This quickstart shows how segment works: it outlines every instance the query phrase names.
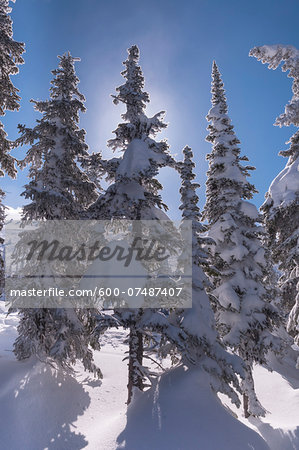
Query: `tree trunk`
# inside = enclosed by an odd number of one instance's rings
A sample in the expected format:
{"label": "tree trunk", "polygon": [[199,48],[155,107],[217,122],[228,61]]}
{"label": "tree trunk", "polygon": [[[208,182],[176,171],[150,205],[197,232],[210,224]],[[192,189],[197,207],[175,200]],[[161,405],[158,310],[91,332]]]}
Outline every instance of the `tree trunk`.
{"label": "tree trunk", "polygon": [[249,400],[248,402],[248,397],[244,392],[243,397],[243,402],[244,412],[245,418],[251,417],[250,416],[250,414],[248,408],[249,404],[248,406]]}
{"label": "tree trunk", "polygon": [[142,333],[136,330],[134,326],[130,327],[129,348],[129,362],[128,367],[129,371],[128,376],[128,396],[127,405],[131,402],[133,392],[133,388],[136,387],[142,391],[143,389],[143,380],[141,368],[142,364],[143,356],[143,338]]}

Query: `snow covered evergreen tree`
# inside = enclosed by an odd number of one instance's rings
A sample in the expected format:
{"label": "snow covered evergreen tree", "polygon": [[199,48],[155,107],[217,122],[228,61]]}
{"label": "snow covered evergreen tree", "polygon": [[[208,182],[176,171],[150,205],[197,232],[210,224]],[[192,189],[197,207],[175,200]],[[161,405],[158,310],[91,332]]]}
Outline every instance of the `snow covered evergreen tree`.
{"label": "snow covered evergreen tree", "polygon": [[[9,15],[11,9],[9,6],[9,0],[0,0],[0,89],[0,115],[4,116],[6,110],[12,111],[19,110],[19,104],[20,98],[18,94],[19,90],[14,86],[11,80],[11,75],[16,75],[19,71],[17,65],[25,63],[21,55],[24,51],[24,44],[13,40],[12,20]],[[4,129],[2,122],[0,122],[0,178],[7,174],[12,178],[16,177],[15,159],[9,154],[11,149],[11,142],[7,139],[7,135]],[[0,187],[0,233],[2,231],[5,215],[5,209],[3,204],[4,192]],[[0,289],[2,292],[4,277],[4,263],[2,254],[0,254]],[[3,239],[0,237],[0,245],[3,244]]]}
{"label": "snow covered evergreen tree", "polygon": [[[161,118],[165,111],[160,112],[151,118],[147,117],[144,111],[149,99],[148,93],[143,91],[144,79],[141,69],[138,64],[139,50],[137,46],[132,46],[129,50],[129,58],[123,63],[126,67],[122,74],[126,81],[123,85],[116,89],[118,93],[114,98],[115,105],[122,101],[126,106],[126,111],[122,116],[124,122],[119,124],[114,132],[116,137],[108,141],[108,146],[114,151],[119,148],[124,152],[122,158],[113,158],[102,167],[108,173],[109,179],[115,181],[107,189],[104,196],[100,197],[89,209],[91,217],[98,217],[110,219],[112,217],[124,218],[134,220],[139,219],[148,220],[160,218],[160,207],[168,208],[163,203],[159,191],[162,187],[158,180],[154,178],[158,173],[160,167],[174,166],[174,161],[168,152],[168,145],[166,141],[157,142],[153,139],[160,130],[166,127]],[[99,210],[103,215],[99,216]]]}
{"label": "snow covered evergreen tree", "polygon": [[[6,110],[12,111],[19,110],[20,105],[19,104],[20,98],[18,94],[19,90],[14,86],[11,80],[11,75],[17,74],[19,70],[17,66],[24,63],[24,61],[21,55],[25,51],[24,44],[13,40],[12,20],[9,15],[11,9],[9,6],[9,0],[0,0],[0,49],[1,53],[0,64],[0,115],[4,116]],[[2,123],[0,121],[0,163],[1,167],[0,176],[3,176],[5,172],[14,179],[16,175],[15,160],[9,153],[11,149],[11,143],[7,140],[7,136],[4,130]]]}
{"label": "snow covered evergreen tree", "polygon": [[[53,75],[50,101],[34,101],[35,109],[44,115],[33,129],[20,126],[21,137],[16,141],[16,145],[31,145],[25,158],[21,163],[22,167],[30,163],[29,176],[32,180],[25,186],[24,197],[32,201],[23,208],[23,221],[65,219],[79,219],[81,211],[88,206],[91,201],[97,197],[95,186],[77,164],[78,157],[87,157],[87,145],[85,141],[85,131],[79,128],[79,112],[85,112],[84,97],[77,88],[79,81],[75,73],[74,63],[77,59],[67,53],[60,57],[59,68],[52,71]],[[98,343],[92,334],[94,311],[60,308],[25,308],[20,311],[19,335],[13,348],[18,359],[23,359],[36,354],[40,360],[52,360],[63,366],[70,367],[77,359],[82,361],[86,369],[100,376],[100,370],[94,365],[89,343],[97,349]]]}
{"label": "snow covered evergreen tree", "polygon": [[78,128],[79,112],[85,112],[84,97],[79,91],[77,86],[79,81],[75,73],[74,64],[77,59],[67,53],[60,57],[59,68],[52,71],[54,78],[51,82],[50,100],[42,101],[33,101],[36,110],[43,115],[34,128],[27,128],[23,125],[19,125],[21,137],[16,141],[16,145],[31,145],[24,160],[21,162],[21,166],[30,165],[30,171],[29,176],[32,180],[25,186],[24,197],[32,201],[25,206],[23,218],[27,220],[38,219],[79,219],[81,211],[94,201],[97,197],[95,184],[90,181],[86,173],[82,171],[78,165],[78,160],[88,157],[88,147],[85,141],[85,130]]}
{"label": "snow covered evergreen tree", "polygon": [[[289,158],[285,167],[272,182],[266,195],[266,200],[261,208],[269,238],[269,244],[274,262],[278,265],[281,276],[279,282],[282,294],[282,308],[288,319],[287,328],[289,333],[294,337],[297,342],[299,341],[299,255],[299,248],[298,244],[299,236],[298,226],[299,220],[299,187],[298,176],[299,154],[299,130],[297,130],[287,143],[291,145],[288,149],[280,152],[280,155]],[[291,46],[277,45],[254,47],[249,54],[266,64],[271,69],[276,69],[283,61],[282,70],[289,71],[288,76],[293,79],[293,96],[285,108],[285,112],[276,119],[275,125],[282,126],[294,125],[299,128],[299,50]]]}
{"label": "snow covered evergreen tree", "polygon": [[183,220],[192,220],[192,256],[193,260],[192,271],[192,308],[177,312],[179,326],[186,333],[187,337],[185,346],[186,350],[184,356],[185,362],[190,362],[201,365],[209,374],[212,388],[217,392],[221,392],[229,396],[234,403],[239,405],[239,399],[236,390],[240,391],[236,372],[244,376],[241,359],[226,352],[220,340],[216,327],[214,316],[206,290],[212,286],[202,268],[209,270],[208,255],[203,248],[214,242],[209,238],[201,235],[206,231],[206,227],[200,221],[200,213],[198,205],[198,197],[195,190],[200,186],[193,181],[195,177],[194,170],[193,154],[191,148],[187,146],[183,149],[184,161],[178,164],[179,171],[182,179],[182,185],[180,189],[181,197],[181,206]]}
{"label": "snow covered evergreen tree", "polygon": [[[168,151],[168,145],[166,141],[157,142],[154,138],[157,133],[167,125],[161,120],[164,112],[160,112],[150,118],[146,116],[145,111],[146,105],[149,101],[149,94],[143,90],[144,84],[144,78],[138,62],[139,58],[139,48],[135,45],[128,50],[128,59],[124,62],[125,68],[121,75],[126,79],[125,83],[116,89],[118,94],[114,97],[114,104],[123,103],[126,107],[126,111],[122,116],[123,122],[119,124],[114,132],[116,137],[108,142],[108,146],[114,150],[121,149],[123,153],[122,157],[100,162],[103,168],[112,182],[105,192],[89,209],[89,219],[109,219],[113,218],[135,220],[158,220],[162,218],[168,220],[167,215],[161,211],[161,207],[168,208],[163,203],[159,192],[162,187],[156,178],[159,168],[169,166],[174,167],[175,163]],[[142,363],[144,356],[144,335],[149,330],[154,330],[168,334],[171,327],[167,318],[161,311],[148,309],[131,309],[115,311],[115,316],[121,325],[130,329],[129,340],[129,355],[128,404],[131,400],[133,391],[135,387],[142,390],[147,373]],[[173,333],[178,335],[180,331],[176,328]]]}
{"label": "snow covered evergreen tree", "polygon": [[271,333],[278,318],[275,308],[270,304],[271,296],[264,281],[267,275],[267,264],[261,242],[262,230],[257,223],[260,219],[256,207],[248,201],[256,191],[254,186],[246,179],[253,167],[242,165],[241,161],[248,161],[248,157],[240,156],[239,143],[228,115],[225,93],[218,67],[214,61],[212,71],[212,107],[207,115],[209,135],[206,139],[214,145],[212,151],[207,157],[209,163],[206,203],[204,210],[204,217],[208,222],[208,234],[216,243],[211,249],[213,256],[213,263],[220,274],[214,277],[215,288],[211,292],[216,304],[216,315],[218,328],[227,347],[232,348],[246,363],[246,376],[242,384],[245,416],[254,415],[264,415],[264,410],[256,397],[252,373],[253,362],[266,363],[265,357],[269,349],[279,350],[281,341]]}

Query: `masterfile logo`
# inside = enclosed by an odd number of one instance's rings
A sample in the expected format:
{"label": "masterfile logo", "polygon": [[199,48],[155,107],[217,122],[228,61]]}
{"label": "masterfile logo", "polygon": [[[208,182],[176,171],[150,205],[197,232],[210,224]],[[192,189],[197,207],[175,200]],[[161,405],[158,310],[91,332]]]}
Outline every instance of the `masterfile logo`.
{"label": "masterfile logo", "polygon": [[134,221],[122,220],[100,221],[80,221],[55,220],[35,222],[26,224],[12,221],[6,226],[5,247],[6,279],[5,286],[6,300],[10,306],[21,308],[44,307],[58,307],[151,308],[172,307],[176,308],[191,307],[192,275],[192,221],[175,222],[169,221]]}

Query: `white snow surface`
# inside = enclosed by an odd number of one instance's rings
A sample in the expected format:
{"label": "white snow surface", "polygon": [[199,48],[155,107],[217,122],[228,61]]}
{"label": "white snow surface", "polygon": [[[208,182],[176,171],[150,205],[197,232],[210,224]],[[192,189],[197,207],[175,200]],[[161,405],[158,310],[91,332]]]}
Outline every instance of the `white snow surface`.
{"label": "white snow surface", "polygon": [[151,165],[150,160],[154,161],[159,164],[163,162],[163,155],[160,154],[154,151],[153,148],[150,148],[148,143],[143,140],[139,139],[133,139],[131,143],[127,147],[125,152],[116,172],[117,175],[121,175],[130,178],[135,178],[136,176],[140,176],[140,172],[144,173],[146,170],[150,169]]}
{"label": "white snow surface", "polygon": [[16,313],[6,317],[4,304],[0,301],[0,397],[1,449],[18,450],[63,450],[72,449],[111,450],[116,449],[139,450],[261,450],[293,450],[299,448],[299,372],[276,362],[275,370],[271,373],[261,367],[256,367],[254,374],[257,392],[261,402],[269,412],[264,419],[246,419],[230,404],[224,407],[209,387],[207,377],[198,367],[188,371],[183,367],[169,370],[158,379],[156,384],[146,392],[136,395],[127,411],[126,405],[127,363],[122,360],[127,349],[123,341],[126,334],[123,330],[110,330],[103,339],[102,350],[94,355],[104,374],[103,381],[97,381],[83,371],[81,365],[77,364],[75,376],[56,371],[48,365],[34,359],[21,362],[16,361],[12,352],[18,320]]}
{"label": "white snow surface", "polygon": [[20,207],[14,208],[10,206],[6,206],[5,209],[6,221],[13,220],[19,220],[21,219],[22,211],[22,207]]}
{"label": "white snow surface", "polygon": [[243,200],[240,208],[243,213],[250,218],[254,220],[256,220],[259,218],[259,214],[257,209],[255,205],[249,202]]}
{"label": "white snow surface", "polygon": [[284,208],[296,200],[296,192],[299,196],[299,160],[298,158],[291,164],[286,166],[277,176],[272,182],[269,188],[267,201],[273,201],[272,207],[275,208],[280,207]]}

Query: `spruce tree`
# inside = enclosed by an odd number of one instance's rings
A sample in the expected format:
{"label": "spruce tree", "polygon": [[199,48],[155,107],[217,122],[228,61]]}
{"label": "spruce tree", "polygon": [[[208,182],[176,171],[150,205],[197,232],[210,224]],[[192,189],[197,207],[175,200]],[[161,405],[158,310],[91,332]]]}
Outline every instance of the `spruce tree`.
{"label": "spruce tree", "polygon": [[270,304],[271,296],[265,283],[268,267],[261,241],[262,231],[258,223],[260,219],[256,207],[249,201],[257,189],[246,179],[253,167],[242,165],[242,161],[248,161],[248,157],[240,156],[239,141],[236,136],[227,112],[227,105],[222,79],[215,61],[212,70],[212,107],[207,116],[209,134],[206,139],[214,145],[212,151],[207,157],[209,164],[206,187],[206,204],[204,210],[204,217],[208,222],[208,234],[216,243],[211,248],[214,264],[219,273],[214,278],[215,287],[211,292],[216,305],[216,316],[218,328],[222,336],[223,342],[244,360],[246,367],[246,376],[242,383],[245,416],[254,415],[264,415],[265,411],[256,397],[252,372],[253,363],[265,363],[268,349],[278,350],[281,342],[271,333],[278,318],[275,308]]}
{"label": "spruce tree", "polygon": [[[30,165],[29,176],[31,180],[26,186],[22,196],[32,201],[23,207],[23,221],[79,219],[81,213],[97,195],[95,186],[77,164],[78,158],[88,157],[84,130],[79,128],[79,112],[85,112],[84,97],[77,88],[79,81],[75,73],[74,63],[77,59],[67,53],[60,57],[59,68],[52,71],[54,77],[50,91],[50,100],[42,101],[33,101],[36,110],[43,114],[33,129],[19,126],[21,137],[16,141],[16,145],[30,145],[25,158],[21,163],[22,166]],[[100,370],[94,365],[92,352],[88,345],[98,348],[97,339],[92,335],[94,311],[68,308],[22,308],[20,312],[19,334],[13,349],[18,359],[23,359],[35,355],[42,360],[55,362],[64,367],[69,367],[78,360],[82,361],[85,368],[101,377]]]}
{"label": "spruce tree", "polygon": [[134,220],[149,220],[161,218],[160,209],[168,210],[159,193],[162,187],[158,180],[154,177],[158,174],[159,168],[169,166],[174,167],[175,163],[168,151],[168,145],[166,141],[158,142],[154,140],[155,135],[167,126],[162,120],[164,110],[149,118],[145,114],[146,105],[149,101],[149,94],[143,90],[144,84],[144,78],[138,62],[139,56],[139,50],[137,46],[132,46],[129,50],[129,55],[124,64],[126,68],[121,74],[126,79],[125,83],[116,89],[117,93],[113,100],[116,105],[120,102],[126,106],[126,111],[122,116],[124,122],[120,123],[114,132],[116,137],[108,141],[108,145],[114,152],[118,149],[124,152],[121,158],[113,158],[102,163],[103,170],[108,173],[108,181],[114,181],[100,198],[89,209],[90,217],[98,217],[110,219],[111,217],[124,218]]}
{"label": "spruce tree", "polygon": [[195,177],[194,171],[193,152],[187,145],[183,150],[184,162],[177,165],[182,179],[182,185],[180,189],[181,197],[181,203],[180,207],[183,219],[182,226],[184,226],[184,220],[192,220],[192,308],[177,312],[178,323],[187,336],[183,356],[186,364],[190,363],[200,365],[208,372],[212,388],[217,392],[221,392],[229,396],[238,407],[240,403],[236,390],[240,391],[238,379],[235,373],[244,374],[241,359],[226,352],[221,342],[217,331],[213,312],[206,291],[211,285],[203,269],[209,273],[213,273],[215,269],[210,267],[208,259],[208,254],[205,247],[214,243],[211,239],[202,235],[206,232],[206,227],[200,222],[201,216],[198,204],[199,199],[195,190],[201,186],[193,181]]}
{"label": "spruce tree", "polygon": [[[11,76],[18,73],[18,65],[23,64],[24,61],[21,55],[24,51],[24,43],[16,42],[13,38],[12,21],[9,15],[11,9],[9,6],[9,0],[0,0],[0,90],[0,115],[4,117],[6,110],[13,111],[19,110],[19,106],[20,97],[18,94],[19,90],[14,86],[11,80]],[[0,178],[6,174],[12,178],[16,178],[15,158],[10,155],[11,143],[7,138],[2,122],[0,120]],[[5,215],[5,208],[3,204],[4,192],[0,187],[0,233],[3,227]],[[4,272],[4,263],[2,254],[0,254],[0,289],[3,290]],[[0,246],[4,242],[2,236],[0,239]]]}
{"label": "spruce tree", "polygon": [[86,173],[80,169],[77,161],[88,157],[88,147],[85,141],[85,130],[78,127],[79,112],[85,112],[84,97],[79,91],[77,86],[79,81],[74,68],[74,62],[79,58],[73,58],[69,52],[60,57],[59,68],[52,71],[54,78],[51,82],[50,95],[50,100],[42,101],[32,101],[36,110],[42,114],[41,118],[33,129],[27,128],[23,125],[19,125],[20,136],[15,145],[31,145],[20,166],[30,165],[30,181],[25,187],[25,191],[21,194],[31,202],[23,207],[23,216],[24,220],[43,219],[49,220],[58,219],[79,219],[81,211],[94,201],[97,197],[96,189],[94,183],[90,181]]}
{"label": "spruce tree", "polygon": [[[299,338],[299,255],[298,244],[299,234],[298,230],[299,216],[299,190],[298,175],[299,153],[299,130],[297,130],[287,143],[291,146],[287,150],[279,151],[279,155],[289,158],[285,167],[272,182],[266,195],[266,200],[261,208],[263,213],[265,226],[267,230],[270,250],[274,261],[277,265],[281,275],[279,281],[282,297],[282,308],[287,320],[287,330],[295,339],[298,344]],[[299,51],[292,46],[273,45],[252,48],[249,55],[255,57],[271,69],[275,69],[283,62],[282,71],[289,71],[288,76],[294,80],[292,88],[293,94],[292,98],[285,107],[285,111],[276,120],[275,125],[282,127],[292,125],[299,128]]]}
{"label": "spruce tree", "polygon": [[[162,218],[168,220],[167,216],[161,209],[167,209],[159,192],[162,187],[156,177],[160,168],[168,166],[174,167],[175,163],[168,151],[168,145],[166,141],[159,142],[154,139],[156,134],[167,125],[161,120],[164,112],[160,112],[149,118],[145,112],[146,105],[149,101],[149,94],[143,90],[144,84],[144,78],[138,62],[139,58],[139,48],[135,45],[128,50],[128,59],[124,62],[125,68],[121,75],[125,78],[125,83],[116,89],[117,95],[113,96],[115,104],[122,103],[126,106],[126,111],[122,116],[123,122],[119,124],[115,131],[115,138],[108,141],[108,146],[114,150],[120,149],[123,153],[121,157],[101,162],[102,167],[108,175],[108,179],[111,183],[104,194],[89,208],[88,215],[90,219],[109,219],[113,218],[133,220],[158,220]],[[149,309],[116,310],[114,315],[122,326],[130,330],[128,341],[129,345],[128,364],[129,369],[128,380],[128,404],[131,400],[134,388],[142,390],[148,374],[143,364],[144,354],[144,336],[155,330],[167,336],[179,336],[180,331],[171,325],[162,311]]]}

